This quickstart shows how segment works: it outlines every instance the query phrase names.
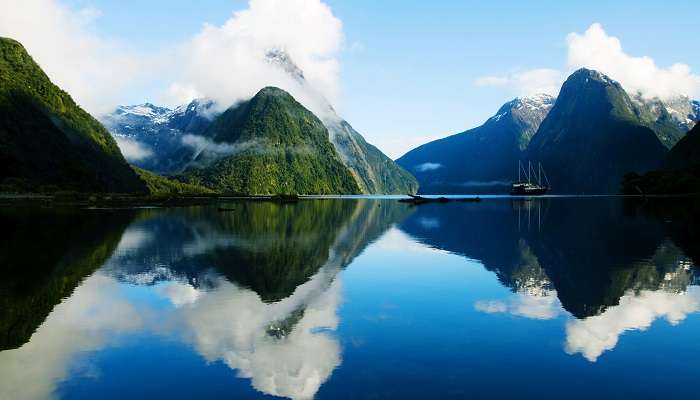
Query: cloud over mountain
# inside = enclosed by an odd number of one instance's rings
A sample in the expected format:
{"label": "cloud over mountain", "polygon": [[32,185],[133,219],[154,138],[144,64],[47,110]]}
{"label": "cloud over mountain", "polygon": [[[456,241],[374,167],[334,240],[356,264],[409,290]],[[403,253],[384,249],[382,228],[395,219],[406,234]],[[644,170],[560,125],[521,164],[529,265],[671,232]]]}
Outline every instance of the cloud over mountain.
{"label": "cloud over mountain", "polygon": [[143,61],[121,43],[101,37],[94,32],[95,23],[101,14],[96,8],[72,9],[59,0],[0,0],[0,36],[10,37],[21,42],[54,83],[69,93],[82,106],[92,113],[106,112],[123,100],[122,96],[138,78]]}
{"label": "cloud over mountain", "polygon": [[335,17],[329,7],[319,0],[251,0],[247,9],[237,12],[221,26],[207,25],[190,41],[180,48],[182,64],[170,89],[168,98],[172,104],[180,104],[196,96],[206,96],[225,106],[251,97],[264,86],[275,86],[285,89],[314,111],[319,111],[320,105],[313,104],[315,95],[301,82],[268,60],[268,52],[278,49],[289,55],[303,72],[305,80],[316,91],[334,104],[338,97],[338,61],[335,56],[341,47],[343,37],[341,21]]}
{"label": "cloud over mountain", "polygon": [[625,52],[619,39],[608,34],[599,23],[593,23],[584,33],[572,32],[566,36],[568,72],[555,69],[541,68],[520,71],[504,75],[496,75],[482,76],[475,80],[475,85],[480,87],[491,86],[508,86],[519,95],[527,95],[541,93],[556,95],[566,76],[575,70],[583,67],[599,71],[620,82],[627,91],[634,93],[638,92],[648,98],[658,97],[664,99],[685,95],[692,97],[700,96],[700,75],[694,74],[687,64],[675,63],[667,67],[660,67],[650,56],[633,56]]}

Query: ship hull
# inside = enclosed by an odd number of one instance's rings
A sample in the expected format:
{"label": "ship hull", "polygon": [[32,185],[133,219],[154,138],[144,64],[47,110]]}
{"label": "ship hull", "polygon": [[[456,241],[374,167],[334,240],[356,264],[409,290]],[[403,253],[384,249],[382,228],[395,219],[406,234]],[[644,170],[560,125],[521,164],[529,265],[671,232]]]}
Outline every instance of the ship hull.
{"label": "ship hull", "polygon": [[512,189],[510,194],[513,196],[532,196],[545,195],[549,189],[545,188],[539,188],[533,189],[535,188],[531,189]]}

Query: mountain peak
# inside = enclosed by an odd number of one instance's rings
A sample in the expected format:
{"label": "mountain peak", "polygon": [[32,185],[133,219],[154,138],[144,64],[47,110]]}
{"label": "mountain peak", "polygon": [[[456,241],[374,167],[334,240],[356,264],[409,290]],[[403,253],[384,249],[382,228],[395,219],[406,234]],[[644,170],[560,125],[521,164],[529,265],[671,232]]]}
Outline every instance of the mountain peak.
{"label": "mountain peak", "polygon": [[263,88],[253,97],[262,96],[291,96],[289,93],[282,89],[274,86],[267,86]]}
{"label": "mountain peak", "polygon": [[266,52],[265,57],[268,62],[280,68],[287,73],[293,78],[299,82],[305,81],[304,73],[293,61],[287,52],[283,50],[278,48],[274,48]]}

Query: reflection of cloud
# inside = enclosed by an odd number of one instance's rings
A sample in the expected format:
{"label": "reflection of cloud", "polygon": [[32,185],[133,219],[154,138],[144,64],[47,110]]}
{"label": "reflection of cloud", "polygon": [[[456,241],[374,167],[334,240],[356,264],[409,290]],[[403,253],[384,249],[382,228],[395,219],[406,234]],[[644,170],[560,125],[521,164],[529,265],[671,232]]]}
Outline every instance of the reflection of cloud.
{"label": "reflection of cloud", "polygon": [[440,227],[440,221],[436,218],[422,217],[420,218],[419,218],[418,222],[423,228],[428,229],[436,229]]}
{"label": "reflection of cloud", "polygon": [[[96,274],[86,280],[74,293],[70,298],[57,306],[32,336],[29,342],[17,349],[0,352],[0,398],[17,400],[26,399],[42,399],[51,398],[57,384],[68,378],[78,364],[77,354],[102,349],[110,338],[120,333],[137,329],[143,325],[143,317],[125,300],[120,298],[118,286],[115,280],[100,274]],[[95,371],[87,371],[90,375],[94,375]]]}
{"label": "reflection of cloud", "polygon": [[687,293],[677,293],[643,290],[639,294],[629,293],[620,298],[619,305],[609,308],[600,315],[590,317],[583,320],[577,320],[567,323],[566,329],[567,339],[565,348],[568,354],[580,353],[588,360],[594,362],[604,351],[611,350],[616,346],[620,335],[629,330],[645,330],[658,318],[666,318],[673,326],[683,320],[687,314],[700,310],[700,288],[690,286]]}
{"label": "reflection of cloud", "polygon": [[[243,377],[250,378],[254,388],[268,394],[296,399],[312,398],[340,362],[341,349],[337,341],[328,331],[336,329],[338,322],[336,311],[340,300],[341,284],[336,278],[337,268],[322,268],[313,278],[298,287],[290,297],[275,303],[266,303],[252,290],[240,288],[219,276],[210,290],[199,290],[186,283],[171,281],[154,286],[152,290],[172,303],[175,308],[152,310],[147,303],[132,304],[122,288],[127,285],[99,272],[89,278],[66,300],[57,306],[27,343],[19,349],[0,352],[0,399],[49,399],[59,384],[77,374],[84,376],[100,376],[90,364],[85,365],[80,355],[100,350],[126,333],[145,331],[178,337],[192,344],[195,350],[207,360],[221,360]],[[269,334],[271,325],[283,326],[284,333],[278,336]]]}
{"label": "reflection of cloud", "polygon": [[138,250],[150,242],[153,238],[152,233],[144,229],[138,228],[129,228],[123,234],[119,242],[115,253],[120,254],[127,252]]}
{"label": "reflection of cloud", "polygon": [[556,291],[548,290],[541,294],[535,295],[525,292],[519,292],[513,295],[508,301],[492,300],[487,300],[477,301],[474,306],[477,311],[489,313],[509,313],[513,315],[534,319],[546,320],[555,318],[562,312],[562,307],[557,297]]}
{"label": "reflection of cloud", "polygon": [[503,313],[507,312],[508,307],[506,303],[501,301],[495,300],[483,300],[481,301],[477,301],[474,306],[477,311],[488,313]]}
{"label": "reflection of cloud", "polygon": [[190,285],[186,283],[175,281],[171,281],[161,284],[155,288],[155,292],[166,298],[176,307],[194,303],[200,296],[202,292]]}
{"label": "reflection of cloud", "polygon": [[[184,327],[185,335],[199,353],[209,361],[222,360],[242,377],[250,378],[254,388],[268,394],[296,399],[312,398],[331,373],[340,363],[340,347],[334,338],[320,330],[336,328],[338,323],[336,312],[340,295],[340,282],[334,279],[335,272],[324,268],[308,282],[299,286],[291,296],[277,303],[264,303],[256,293],[247,289],[242,289],[222,279],[215,290],[200,293],[195,301],[180,307],[177,318]],[[292,319],[298,310],[302,310],[300,320],[291,322],[292,328],[287,334],[279,338],[268,334],[268,328],[273,324]]]}

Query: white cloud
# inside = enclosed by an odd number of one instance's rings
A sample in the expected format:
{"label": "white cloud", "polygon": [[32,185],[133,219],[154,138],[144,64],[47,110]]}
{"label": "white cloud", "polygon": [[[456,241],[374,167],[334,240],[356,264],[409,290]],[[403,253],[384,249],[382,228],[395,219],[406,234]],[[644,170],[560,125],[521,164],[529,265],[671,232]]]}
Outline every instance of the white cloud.
{"label": "white cloud", "polygon": [[643,291],[637,295],[633,293],[629,293],[620,298],[619,305],[608,308],[601,314],[581,320],[568,321],[566,328],[566,342],[565,349],[568,354],[581,353],[588,361],[595,362],[604,351],[612,350],[616,345],[620,337],[624,332],[632,330],[646,330],[657,318],[666,318],[673,326],[683,320],[688,314],[696,312],[700,309],[700,291],[698,287],[690,286],[687,293],[673,293],[662,291]]}
{"label": "white cloud", "polygon": [[514,89],[518,96],[525,96],[543,93],[555,96],[557,95],[564,77],[563,72],[553,69],[541,68],[511,73],[505,76],[486,76],[478,78],[475,82],[476,86],[480,87],[501,86],[510,87]]}
{"label": "white cloud", "polygon": [[651,97],[669,98],[683,94],[693,96],[700,96],[700,75],[692,74],[689,65],[679,63],[673,64],[666,68],[659,67],[653,59],[647,56],[638,57],[629,55],[625,52],[619,39],[606,33],[600,23],[593,23],[583,34],[571,33],[567,36],[568,54],[568,65],[572,70],[584,67],[600,71],[620,82],[627,91],[634,92],[641,92],[644,96]]}
{"label": "white cloud", "polygon": [[93,114],[98,114],[108,111],[120,100],[130,84],[135,80],[141,64],[137,57],[119,43],[99,36],[94,32],[94,24],[101,14],[99,10],[91,7],[76,10],[68,7],[58,0],[0,0],[0,36],[10,37],[21,42],[33,58],[44,70],[54,83],[71,94],[74,100]]}
{"label": "white cloud", "polygon": [[520,71],[502,76],[496,75],[483,76],[474,80],[477,87],[508,87],[519,95],[530,95],[538,93],[557,95],[565,78],[575,70],[583,67],[599,71],[620,82],[627,91],[634,93],[639,92],[647,98],[656,97],[667,99],[681,95],[700,96],[700,75],[693,74],[689,66],[682,63],[673,64],[665,68],[659,67],[650,56],[631,56],[625,52],[619,39],[606,33],[600,23],[594,23],[583,33],[573,32],[567,35],[567,71],[560,71],[556,69],[542,68]]}
{"label": "white cloud", "polygon": [[148,147],[144,144],[138,141],[124,137],[118,136],[114,136],[116,142],[121,151],[125,158],[129,161],[137,161],[145,159],[153,155],[153,151]]}
{"label": "white cloud", "polygon": [[[221,26],[206,25],[191,41],[181,47],[181,68],[176,74],[177,78],[171,87],[171,104],[184,102],[183,94],[202,95],[213,99],[222,107],[228,107],[236,102],[250,98],[260,89],[266,86],[277,86],[288,91],[308,108],[320,114],[328,108],[321,96],[336,104],[338,99],[338,63],[336,56],[341,48],[343,38],[341,21],[333,15],[329,7],[319,0],[251,0],[247,9],[237,12]],[[266,53],[274,49],[284,50],[304,73],[308,86],[299,82],[282,69],[266,60]]]}

